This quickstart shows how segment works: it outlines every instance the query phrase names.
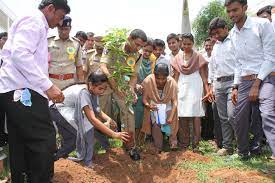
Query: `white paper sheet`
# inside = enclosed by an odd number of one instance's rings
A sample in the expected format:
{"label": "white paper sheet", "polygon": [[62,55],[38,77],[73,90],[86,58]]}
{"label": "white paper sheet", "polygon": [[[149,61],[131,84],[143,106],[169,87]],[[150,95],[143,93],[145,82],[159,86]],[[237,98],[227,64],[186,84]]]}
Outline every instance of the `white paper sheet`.
{"label": "white paper sheet", "polygon": [[166,104],[157,104],[158,111],[154,111],[155,119],[156,117],[156,123],[159,124],[166,124]]}

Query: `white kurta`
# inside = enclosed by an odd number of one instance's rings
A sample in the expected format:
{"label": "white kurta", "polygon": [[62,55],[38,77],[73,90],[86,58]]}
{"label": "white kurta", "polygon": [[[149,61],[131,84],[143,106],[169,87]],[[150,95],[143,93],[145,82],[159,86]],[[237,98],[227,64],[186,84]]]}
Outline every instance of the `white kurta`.
{"label": "white kurta", "polygon": [[178,82],[179,93],[178,94],[178,116],[181,117],[200,117],[205,115],[205,113],[203,107],[202,99],[203,95],[203,84],[199,71],[197,71],[189,75],[185,75],[181,73],[180,74]]}

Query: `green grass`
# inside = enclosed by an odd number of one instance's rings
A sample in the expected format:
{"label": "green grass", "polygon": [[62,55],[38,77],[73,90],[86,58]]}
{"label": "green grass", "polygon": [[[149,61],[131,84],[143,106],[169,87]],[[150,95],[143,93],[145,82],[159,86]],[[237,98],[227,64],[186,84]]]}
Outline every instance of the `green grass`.
{"label": "green grass", "polygon": [[[214,170],[220,169],[223,168],[230,168],[242,171],[249,170],[256,170],[263,173],[271,175],[273,175],[273,179],[275,182],[275,164],[270,162],[269,162],[268,158],[271,154],[271,153],[266,147],[264,150],[262,155],[257,157],[254,157],[247,161],[241,161],[238,156],[237,154],[222,157],[215,154],[215,150],[211,144],[203,140],[200,144],[199,148],[203,155],[208,157],[211,158],[211,162],[191,161],[185,161],[179,164],[178,167],[184,169],[191,169],[196,171],[197,172],[197,178],[199,182],[207,182],[208,178],[208,173]],[[221,180],[217,180],[216,182],[221,182]]]}

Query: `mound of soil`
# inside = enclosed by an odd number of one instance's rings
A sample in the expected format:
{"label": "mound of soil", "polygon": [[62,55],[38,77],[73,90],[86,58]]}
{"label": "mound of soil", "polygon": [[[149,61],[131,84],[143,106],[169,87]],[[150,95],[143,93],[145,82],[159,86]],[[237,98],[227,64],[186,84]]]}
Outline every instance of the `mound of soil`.
{"label": "mound of soil", "polygon": [[[96,167],[92,169],[84,167],[77,163],[64,159],[60,160],[55,163],[55,171],[54,182],[59,183],[100,183],[117,182],[121,183],[132,182],[140,182],[144,183],[159,182],[197,182],[197,172],[193,170],[180,169],[177,165],[185,160],[190,161],[211,162],[210,158],[188,151],[182,152],[178,151],[172,152],[167,152],[159,154],[154,154],[147,152],[141,154],[141,160],[136,162],[132,161],[128,155],[121,148],[115,148],[105,154],[96,155],[94,162]],[[232,180],[239,182],[262,182],[267,178],[255,172],[241,172],[237,170],[225,169],[221,169],[221,170],[210,172],[210,178],[216,181],[216,177],[221,177],[222,182],[232,182]]]}

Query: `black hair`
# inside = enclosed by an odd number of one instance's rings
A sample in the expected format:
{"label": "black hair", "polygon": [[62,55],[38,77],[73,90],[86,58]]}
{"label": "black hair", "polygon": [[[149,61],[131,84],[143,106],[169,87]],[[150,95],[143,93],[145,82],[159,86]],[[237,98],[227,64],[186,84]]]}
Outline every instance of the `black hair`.
{"label": "black hair", "polygon": [[273,7],[270,5],[268,5],[258,10],[257,15],[258,16],[259,16],[264,13],[269,13],[267,14],[271,15],[271,12]]}
{"label": "black hair", "polygon": [[247,0],[225,0],[224,6],[229,6],[231,3],[238,2],[242,5],[245,6],[243,5],[247,5]]}
{"label": "black hair", "polygon": [[139,29],[133,29],[135,30],[131,31],[130,36],[132,39],[138,39],[138,38],[142,40],[144,42],[148,41],[147,40],[147,37],[145,32],[143,30]]}
{"label": "black hair", "polygon": [[194,36],[190,33],[183,33],[182,35],[182,39],[190,39],[194,44]]}
{"label": "black hair", "polygon": [[211,38],[209,37],[204,40],[204,44],[207,42],[212,42]]}
{"label": "black hair", "polygon": [[94,37],[95,34],[92,32],[88,32],[86,33],[87,37]]}
{"label": "black hair", "polygon": [[155,50],[156,47],[160,47],[165,48],[165,42],[163,40],[159,39],[155,39],[154,41],[154,45],[153,45]]}
{"label": "black hair", "polygon": [[38,7],[41,10],[50,5],[51,3],[55,8],[56,9],[63,9],[67,15],[68,14],[69,14],[71,10],[67,2],[67,0],[42,0]]}
{"label": "black hair", "polygon": [[159,63],[158,65],[157,63],[154,69],[154,74],[156,75],[160,75],[169,76],[169,68],[167,64],[163,63]]}
{"label": "black hair", "polygon": [[150,46],[154,47],[154,40],[151,38],[147,38],[147,40],[144,46],[145,47],[146,46]]}
{"label": "black hair", "polygon": [[2,37],[8,37],[8,33],[6,32],[1,32],[0,35],[0,39],[2,39]]}
{"label": "black hair", "polygon": [[215,17],[217,18],[212,19],[210,23],[209,24],[209,32],[210,34],[212,30],[220,28],[223,28],[227,27],[227,24],[225,20],[224,19],[220,17]]}
{"label": "black hair", "polygon": [[97,86],[103,83],[108,82],[108,77],[99,69],[97,70],[96,71],[91,73],[88,77],[88,80],[86,81],[93,83],[91,84]]}
{"label": "black hair", "polygon": [[85,40],[87,40],[88,39],[87,34],[83,31],[78,31],[75,36],[76,37],[81,37]]}
{"label": "black hair", "polygon": [[179,36],[174,33],[172,33],[168,35],[167,38],[167,42],[171,39],[177,39],[175,40],[179,41]]}

